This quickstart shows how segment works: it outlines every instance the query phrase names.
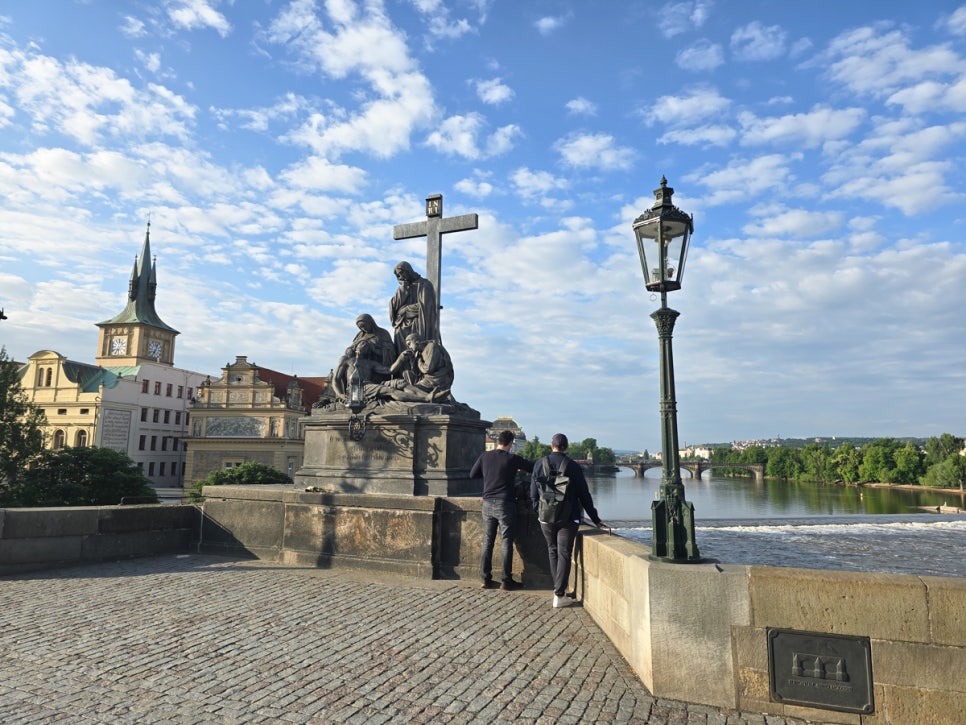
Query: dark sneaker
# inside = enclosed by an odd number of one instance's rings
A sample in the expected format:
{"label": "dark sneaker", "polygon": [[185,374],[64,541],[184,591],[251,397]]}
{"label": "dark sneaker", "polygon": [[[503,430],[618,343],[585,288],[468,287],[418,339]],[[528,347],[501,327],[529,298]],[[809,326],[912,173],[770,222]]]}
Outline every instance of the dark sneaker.
{"label": "dark sneaker", "polygon": [[511,579],[503,582],[500,586],[501,590],[507,591],[511,591],[518,590],[523,588],[523,584],[515,581]]}
{"label": "dark sneaker", "polygon": [[496,589],[498,586],[497,582],[491,579],[487,579],[482,581],[481,588],[484,589]]}

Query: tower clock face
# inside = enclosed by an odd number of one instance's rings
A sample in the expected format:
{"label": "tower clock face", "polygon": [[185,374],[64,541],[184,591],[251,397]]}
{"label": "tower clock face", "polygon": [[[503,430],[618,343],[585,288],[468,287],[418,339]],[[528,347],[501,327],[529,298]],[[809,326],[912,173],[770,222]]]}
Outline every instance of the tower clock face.
{"label": "tower clock face", "polygon": [[160,359],[162,351],[162,346],[161,342],[157,341],[151,341],[148,347],[149,356],[156,360]]}
{"label": "tower clock face", "polygon": [[123,355],[126,353],[127,339],[123,337],[114,337],[111,341],[110,351],[112,355]]}

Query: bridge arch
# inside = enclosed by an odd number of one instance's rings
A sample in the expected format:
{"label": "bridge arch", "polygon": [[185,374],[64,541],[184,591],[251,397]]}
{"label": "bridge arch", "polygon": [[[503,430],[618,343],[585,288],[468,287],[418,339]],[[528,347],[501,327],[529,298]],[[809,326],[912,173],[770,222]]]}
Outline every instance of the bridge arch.
{"label": "bridge arch", "polygon": [[[718,463],[714,463],[706,461],[688,461],[679,463],[681,468],[689,471],[693,479],[699,479],[704,472],[715,469],[728,468],[734,469],[738,468],[750,471],[756,482],[762,481],[764,477],[764,464]],[[643,477],[645,472],[650,469],[662,467],[662,462],[653,460],[643,461],[634,461],[618,460],[617,465],[632,469],[636,477]]]}

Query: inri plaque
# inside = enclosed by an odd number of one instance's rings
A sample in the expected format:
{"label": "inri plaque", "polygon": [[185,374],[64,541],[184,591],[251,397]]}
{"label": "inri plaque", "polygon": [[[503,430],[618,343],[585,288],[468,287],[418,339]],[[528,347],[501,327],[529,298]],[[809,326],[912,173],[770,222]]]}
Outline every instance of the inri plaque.
{"label": "inri plaque", "polygon": [[787,704],[864,714],[874,713],[870,639],[866,637],[856,637],[767,628],[770,690],[771,701]]}

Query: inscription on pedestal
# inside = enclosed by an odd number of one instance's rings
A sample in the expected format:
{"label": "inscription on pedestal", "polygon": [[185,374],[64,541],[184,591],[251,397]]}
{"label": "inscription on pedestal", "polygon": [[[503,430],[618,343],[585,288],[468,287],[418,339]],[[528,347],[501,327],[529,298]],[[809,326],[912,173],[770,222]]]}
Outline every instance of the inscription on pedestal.
{"label": "inscription on pedestal", "polygon": [[835,635],[769,628],[767,632],[770,688],[771,701],[787,704],[865,714],[874,713],[870,638]]}

